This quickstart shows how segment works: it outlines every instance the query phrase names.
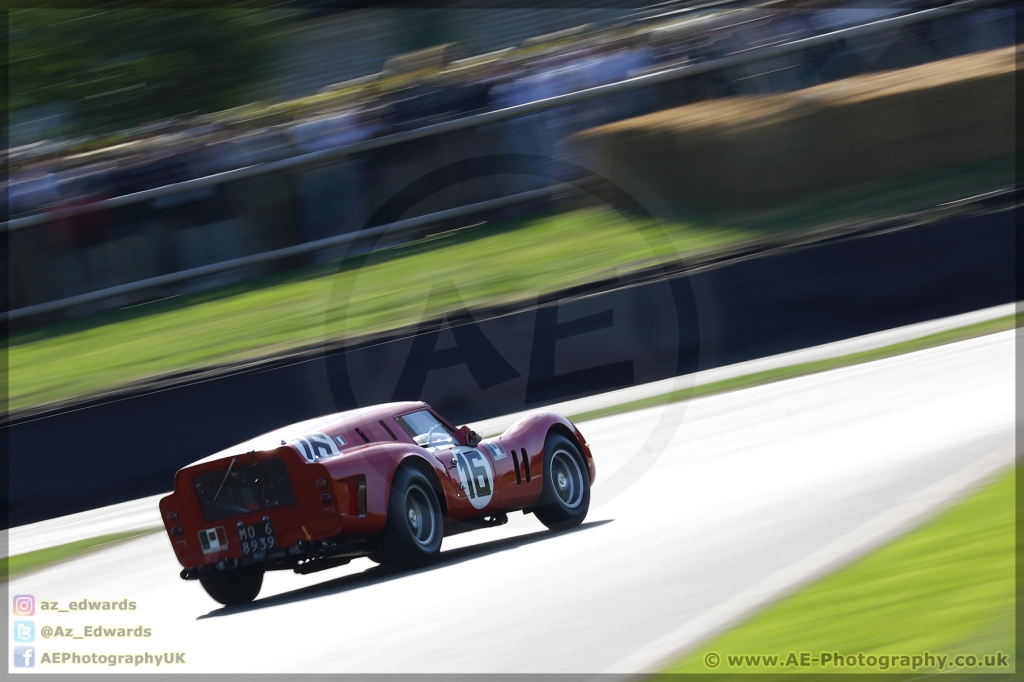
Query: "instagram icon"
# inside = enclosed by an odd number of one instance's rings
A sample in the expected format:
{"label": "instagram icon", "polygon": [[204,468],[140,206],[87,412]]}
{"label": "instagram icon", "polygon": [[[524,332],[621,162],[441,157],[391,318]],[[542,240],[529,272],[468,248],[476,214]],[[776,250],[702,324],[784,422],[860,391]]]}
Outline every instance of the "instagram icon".
{"label": "instagram icon", "polygon": [[13,611],[15,616],[30,616],[34,615],[35,605],[35,600],[33,595],[15,595],[13,599]]}

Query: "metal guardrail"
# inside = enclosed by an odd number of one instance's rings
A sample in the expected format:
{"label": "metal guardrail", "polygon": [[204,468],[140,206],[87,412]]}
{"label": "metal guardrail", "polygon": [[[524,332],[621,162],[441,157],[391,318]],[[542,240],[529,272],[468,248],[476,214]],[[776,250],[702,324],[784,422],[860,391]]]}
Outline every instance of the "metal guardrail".
{"label": "metal guardrail", "polygon": [[1008,0],[965,0],[950,5],[877,21],[783,44],[745,50],[724,57],[647,74],[617,82],[493,111],[468,116],[345,146],[303,154],[275,161],[260,163],[207,176],[82,205],[12,219],[0,224],[0,231],[15,230],[80,214],[127,205],[276,171],[314,164],[362,152],[514,118],[603,96],[615,94],[790,53],[883,30],[887,30],[967,10],[1005,4]]}
{"label": "metal guardrail", "polygon": [[204,276],[299,255],[346,244],[364,239],[403,234],[441,221],[463,217],[553,195],[576,193],[583,190],[573,185],[559,183],[551,186],[415,217],[340,235],[180,271],[98,290],[58,300],[28,306],[0,314],[0,321],[15,320],[136,291],[179,282]]}
{"label": "metal guardrail", "polygon": [[[1002,4],[1008,0],[966,0],[951,5],[869,23],[779,45],[741,51],[725,57],[648,74],[618,82],[494,111],[469,116],[346,146],[254,165],[88,204],[14,219],[0,225],[0,231],[19,229],[84,213],[131,204],[271,172],[318,163],[361,152],[504,120],[592,99],[777,56],[853,37],[890,29],[967,10]],[[512,205],[529,200],[579,190],[571,185],[556,185],[549,187],[456,208],[358,231],[168,274],[0,313],[0,322],[16,320],[114,296],[307,253],[345,244],[361,239],[405,232],[445,220]]]}

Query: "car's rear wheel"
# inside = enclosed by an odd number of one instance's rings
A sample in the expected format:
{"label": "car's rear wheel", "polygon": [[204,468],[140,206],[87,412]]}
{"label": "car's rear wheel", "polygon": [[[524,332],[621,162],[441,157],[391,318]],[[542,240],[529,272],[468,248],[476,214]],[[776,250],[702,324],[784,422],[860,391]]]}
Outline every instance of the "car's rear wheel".
{"label": "car's rear wheel", "polygon": [[379,553],[384,562],[406,568],[422,567],[431,563],[439,556],[443,530],[443,518],[440,505],[432,485],[423,473],[409,468],[401,468],[395,475],[388,504],[388,513],[385,528],[378,540]]}
{"label": "car's rear wheel", "polygon": [[543,468],[543,491],[540,506],[533,509],[535,515],[544,525],[553,530],[562,530],[574,527],[582,523],[589,509],[590,495],[590,479],[585,462],[576,445],[568,438],[560,434],[551,433],[546,440]]}
{"label": "car's rear wheel", "polygon": [[229,571],[210,573],[200,577],[200,583],[209,595],[216,601],[227,606],[237,605],[252,602],[258,594],[262,586],[263,570],[243,568]]}

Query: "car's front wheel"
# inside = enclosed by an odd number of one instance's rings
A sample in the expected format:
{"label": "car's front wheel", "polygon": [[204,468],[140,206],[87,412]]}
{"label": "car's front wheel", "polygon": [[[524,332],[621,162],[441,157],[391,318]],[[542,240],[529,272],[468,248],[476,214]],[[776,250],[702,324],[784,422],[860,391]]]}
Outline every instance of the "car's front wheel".
{"label": "car's front wheel", "polygon": [[263,571],[255,569],[239,569],[230,571],[210,573],[200,577],[200,583],[209,595],[216,601],[227,606],[237,605],[252,602],[256,597],[261,589],[263,578]]}
{"label": "car's front wheel", "polygon": [[395,475],[388,504],[388,513],[385,528],[378,540],[379,553],[384,562],[406,568],[422,567],[438,559],[443,533],[443,518],[440,505],[432,485],[424,474],[413,469],[401,468]]}
{"label": "car's front wheel", "polygon": [[574,527],[582,523],[589,509],[590,495],[590,478],[585,462],[576,445],[568,437],[552,432],[546,440],[543,468],[543,489],[541,505],[533,509],[535,515],[544,525],[553,530],[562,530]]}

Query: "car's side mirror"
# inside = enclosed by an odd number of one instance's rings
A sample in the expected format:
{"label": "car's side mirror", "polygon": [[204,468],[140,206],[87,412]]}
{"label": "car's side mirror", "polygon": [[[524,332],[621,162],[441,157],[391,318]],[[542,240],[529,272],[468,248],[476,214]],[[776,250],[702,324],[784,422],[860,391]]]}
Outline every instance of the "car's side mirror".
{"label": "car's side mirror", "polygon": [[466,426],[460,426],[455,432],[458,439],[470,447],[475,447],[482,441],[482,435]]}

